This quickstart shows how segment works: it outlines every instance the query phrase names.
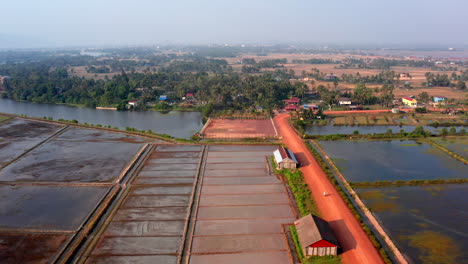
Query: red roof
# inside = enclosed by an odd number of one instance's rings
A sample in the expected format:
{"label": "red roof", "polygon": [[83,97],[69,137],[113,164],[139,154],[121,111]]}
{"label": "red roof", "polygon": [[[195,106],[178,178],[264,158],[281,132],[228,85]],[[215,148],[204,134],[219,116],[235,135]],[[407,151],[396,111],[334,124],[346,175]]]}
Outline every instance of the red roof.
{"label": "red roof", "polygon": [[283,109],[288,110],[296,110],[300,108],[299,106],[295,105],[288,105]]}
{"label": "red roof", "polygon": [[283,100],[287,103],[299,103],[300,101],[301,100],[297,97],[292,97],[292,98],[285,100]]}
{"label": "red roof", "polygon": [[186,97],[192,97],[195,95],[192,93],[188,93],[187,92]]}
{"label": "red roof", "polygon": [[404,97],[402,98],[410,101],[414,100],[416,100],[410,97]]}

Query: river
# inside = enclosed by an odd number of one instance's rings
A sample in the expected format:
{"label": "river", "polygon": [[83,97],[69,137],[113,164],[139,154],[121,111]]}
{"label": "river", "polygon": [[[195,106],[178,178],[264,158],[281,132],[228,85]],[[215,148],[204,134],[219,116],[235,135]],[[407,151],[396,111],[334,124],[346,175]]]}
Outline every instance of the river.
{"label": "river", "polygon": [[140,112],[128,111],[98,110],[90,108],[50,104],[42,104],[26,102],[19,102],[8,99],[0,99],[0,112],[35,117],[51,117],[55,120],[59,119],[76,120],[80,123],[99,124],[105,126],[109,125],[123,129],[127,127],[132,127],[141,130],[151,130],[156,133],[163,134],[168,134],[177,138],[188,138],[196,132],[200,131],[202,127],[202,116],[200,112],[186,112],[172,111],[167,114],[155,111],[146,111]]}

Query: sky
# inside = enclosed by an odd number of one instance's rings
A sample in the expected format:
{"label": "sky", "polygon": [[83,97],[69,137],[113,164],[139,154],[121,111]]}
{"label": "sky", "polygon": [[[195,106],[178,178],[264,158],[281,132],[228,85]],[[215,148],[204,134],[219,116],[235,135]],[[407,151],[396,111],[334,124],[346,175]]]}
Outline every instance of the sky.
{"label": "sky", "polygon": [[0,46],[34,47],[49,46],[74,46],[188,44],[256,43],[261,44],[283,43],[337,44],[404,45],[468,45],[468,0],[326,0],[167,0],[17,0],[0,0],[1,11],[0,20]]}

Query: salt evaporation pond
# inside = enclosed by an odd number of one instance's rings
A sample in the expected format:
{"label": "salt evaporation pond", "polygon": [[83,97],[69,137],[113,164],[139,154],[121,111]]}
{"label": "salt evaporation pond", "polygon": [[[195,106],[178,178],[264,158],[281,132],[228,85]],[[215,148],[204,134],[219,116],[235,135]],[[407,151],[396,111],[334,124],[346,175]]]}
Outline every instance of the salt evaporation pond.
{"label": "salt evaporation pond", "polygon": [[393,140],[389,141],[318,141],[333,160],[339,169],[350,182],[374,181],[391,180],[389,181],[404,180],[438,179],[441,178],[446,179],[467,178],[468,174],[468,167],[461,162],[451,157],[440,150],[424,143],[418,143],[413,140]]}
{"label": "salt evaporation pond", "polygon": [[438,263],[442,264],[459,263],[468,263],[468,201],[467,197],[468,189],[468,184],[444,184],[443,185],[413,186],[372,188],[355,188],[357,192],[366,205],[374,214],[400,250],[411,263]]}

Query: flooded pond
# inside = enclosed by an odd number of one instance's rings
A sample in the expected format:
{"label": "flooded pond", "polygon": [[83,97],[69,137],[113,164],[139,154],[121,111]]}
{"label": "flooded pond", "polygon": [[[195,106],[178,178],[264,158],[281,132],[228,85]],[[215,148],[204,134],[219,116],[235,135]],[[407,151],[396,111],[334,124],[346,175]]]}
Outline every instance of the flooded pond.
{"label": "flooded pond", "polygon": [[420,144],[413,140],[392,140],[390,141],[321,141],[319,142],[327,153],[347,179],[351,182],[391,180],[389,181],[402,180],[413,180],[447,178],[468,178],[468,167],[461,162],[452,158],[440,150],[427,144]]}
{"label": "flooded pond", "polygon": [[168,134],[174,137],[183,138],[188,138],[196,132],[200,131],[202,127],[202,116],[200,112],[186,112],[172,111],[166,114],[155,111],[146,111],[142,112],[124,111],[124,112],[109,110],[98,110],[90,108],[66,106],[66,105],[41,104],[26,102],[18,102],[7,99],[0,99],[0,112],[35,117],[51,117],[55,120],[61,119],[72,120],[77,120],[81,123],[108,125],[122,129],[128,127],[132,127],[141,130],[151,130],[156,133],[163,134]]}
{"label": "flooded pond", "polygon": [[445,185],[415,186],[372,188],[357,188],[356,191],[380,222],[404,255],[413,263],[438,263],[442,264],[459,263],[468,263],[468,200],[465,195],[468,191],[468,184],[449,184]]}
{"label": "flooded pond", "polygon": [[[412,132],[417,126],[388,126],[384,125],[374,126],[339,126],[327,125],[325,126],[307,126],[304,133],[311,135],[318,135],[341,134],[353,134],[354,131],[358,130],[360,135],[361,134],[386,133],[390,128],[393,133],[399,133],[402,129],[406,132]],[[442,127],[435,128],[431,126],[424,126],[424,129],[429,131],[433,134],[439,134]],[[456,130],[459,131],[466,127],[458,126],[457,125]]]}

